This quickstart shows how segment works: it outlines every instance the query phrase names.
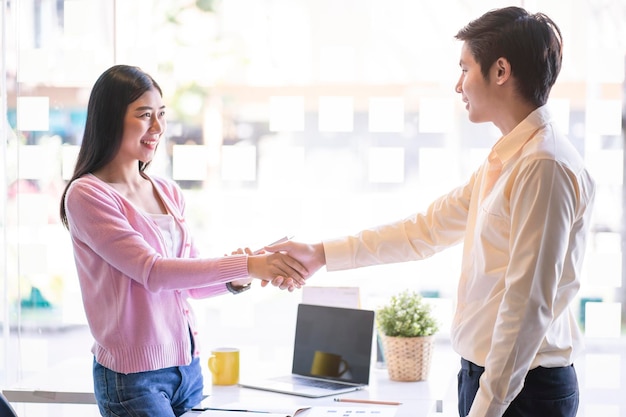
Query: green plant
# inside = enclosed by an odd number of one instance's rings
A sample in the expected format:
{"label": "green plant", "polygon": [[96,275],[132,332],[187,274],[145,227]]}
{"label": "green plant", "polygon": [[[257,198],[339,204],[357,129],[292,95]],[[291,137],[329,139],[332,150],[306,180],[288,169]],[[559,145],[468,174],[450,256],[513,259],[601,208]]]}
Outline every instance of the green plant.
{"label": "green plant", "polygon": [[411,337],[430,336],[436,333],[439,329],[439,324],[436,319],[432,316],[430,305],[424,302],[423,297],[415,291],[411,291],[407,289],[391,297],[388,303],[376,311],[376,321],[378,329],[385,335],[395,337]]}

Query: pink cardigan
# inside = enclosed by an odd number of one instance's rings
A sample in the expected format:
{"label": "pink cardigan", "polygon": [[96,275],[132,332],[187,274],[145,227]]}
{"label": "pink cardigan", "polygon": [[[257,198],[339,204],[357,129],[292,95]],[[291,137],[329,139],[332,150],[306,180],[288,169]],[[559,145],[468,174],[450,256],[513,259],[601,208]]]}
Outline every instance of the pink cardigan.
{"label": "pink cardigan", "polygon": [[247,256],[231,256],[212,259],[198,258],[198,252],[192,241],[184,219],[184,197],[175,182],[155,177],[150,178],[168,210],[181,227],[183,243],[177,258],[165,258],[166,248],[161,232],[151,218],[138,209],[106,183],[89,174],[74,181],[68,190],[65,201],[78,276],[87,320],[95,341],[92,351],[100,364],[116,372],[133,373],[189,364],[192,358],[189,331],[196,337],[193,312],[185,298],[204,298],[226,293],[225,282],[248,276]]}

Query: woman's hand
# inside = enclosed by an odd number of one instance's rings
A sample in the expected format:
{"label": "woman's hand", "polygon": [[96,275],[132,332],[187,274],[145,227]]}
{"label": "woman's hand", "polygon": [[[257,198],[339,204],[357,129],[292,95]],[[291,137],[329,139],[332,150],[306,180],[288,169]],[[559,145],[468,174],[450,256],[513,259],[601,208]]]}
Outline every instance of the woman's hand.
{"label": "woman's hand", "polygon": [[297,242],[292,240],[267,246],[264,248],[266,251],[286,253],[294,258],[307,269],[309,277],[319,270],[322,266],[326,265],[326,260],[324,248],[322,242],[310,244],[301,242]]}
{"label": "woman's hand", "polygon": [[271,282],[274,286],[291,291],[304,285],[308,272],[302,264],[287,254],[278,252],[272,253],[262,253],[248,257],[248,270],[251,277],[261,279],[262,281],[261,285],[266,286],[267,282]]}
{"label": "woman's hand", "polygon": [[[263,249],[272,252],[280,252],[288,254],[294,258],[307,269],[307,274],[306,278],[308,278],[326,264],[324,248],[322,242],[310,244],[288,240],[285,242],[281,242],[267,246]],[[278,276],[270,281],[262,281],[260,286],[265,287],[270,283],[282,289],[288,289],[292,292],[296,285],[292,279],[281,276]]]}
{"label": "woman's hand", "polygon": [[[247,278],[236,279],[236,280],[231,281],[231,285],[235,287],[242,287],[247,285],[251,283],[252,282],[252,278],[251,277],[247,277]],[[248,248],[242,249],[243,248],[239,248],[236,250],[231,252],[231,255],[244,255],[242,254],[252,255],[252,251]]]}

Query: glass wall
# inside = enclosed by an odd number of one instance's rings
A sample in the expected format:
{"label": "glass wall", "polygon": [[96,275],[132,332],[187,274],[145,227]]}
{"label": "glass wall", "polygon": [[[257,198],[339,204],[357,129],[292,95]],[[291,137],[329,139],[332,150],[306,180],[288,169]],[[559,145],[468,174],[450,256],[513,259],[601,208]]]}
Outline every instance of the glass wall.
{"label": "glass wall", "polygon": [[[175,179],[184,189],[195,239],[206,256],[220,256],[245,245],[254,248],[288,234],[306,242],[349,233],[422,210],[432,199],[464,181],[485,156],[499,134],[491,125],[471,125],[454,87],[458,77],[459,43],[452,38],[460,27],[491,8],[511,4],[503,1],[473,2],[450,0],[434,3],[406,0],[368,1],[346,0],[198,0],[193,2],[89,0],[3,0],[2,19],[2,164],[2,287],[2,386],[7,387],[35,378],[45,370],[89,355],[90,344],[68,234],[58,221],[59,198],[73,165],[81,139],[90,87],[102,71],[116,63],[137,64],[152,74],[163,87],[169,127],[151,171]],[[622,114],[626,28],[626,7],[618,1],[601,2],[580,0],[564,3],[538,0],[519,4],[548,14],[561,26],[565,39],[565,63],[549,102],[567,134],[584,157],[599,186],[579,308],[581,323],[590,337],[620,337],[623,294],[622,245],[623,135]],[[405,286],[431,295],[446,329],[453,307],[461,247],[454,248],[425,261],[328,274],[321,270],[308,285],[359,286],[363,306],[370,308]],[[206,300],[196,305],[209,345],[226,340],[245,343],[232,334],[252,330],[274,306],[298,303],[300,295],[258,288],[239,298]]]}

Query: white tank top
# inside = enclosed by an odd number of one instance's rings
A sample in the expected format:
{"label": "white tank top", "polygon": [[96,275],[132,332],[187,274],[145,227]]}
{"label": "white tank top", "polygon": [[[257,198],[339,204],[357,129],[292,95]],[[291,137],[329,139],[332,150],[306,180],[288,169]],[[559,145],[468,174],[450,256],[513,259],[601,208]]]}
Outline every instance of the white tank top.
{"label": "white tank top", "polygon": [[166,257],[171,258],[176,257],[180,252],[182,244],[182,235],[181,231],[174,220],[173,216],[166,214],[156,214],[150,213],[149,215],[157,224],[164,238],[166,246]]}

